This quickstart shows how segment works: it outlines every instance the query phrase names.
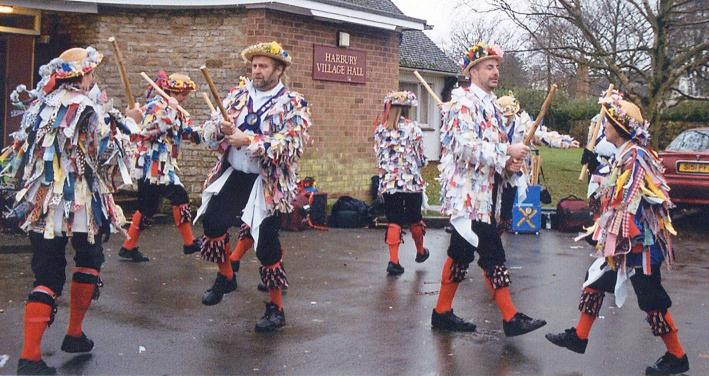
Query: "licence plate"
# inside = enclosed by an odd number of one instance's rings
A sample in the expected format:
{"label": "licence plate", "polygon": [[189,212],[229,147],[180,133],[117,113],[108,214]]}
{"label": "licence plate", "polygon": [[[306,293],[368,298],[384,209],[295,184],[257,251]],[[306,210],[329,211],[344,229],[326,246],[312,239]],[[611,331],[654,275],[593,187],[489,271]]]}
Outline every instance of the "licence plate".
{"label": "licence plate", "polygon": [[677,167],[677,171],[681,173],[692,173],[705,174],[709,174],[709,163],[693,162],[679,162]]}

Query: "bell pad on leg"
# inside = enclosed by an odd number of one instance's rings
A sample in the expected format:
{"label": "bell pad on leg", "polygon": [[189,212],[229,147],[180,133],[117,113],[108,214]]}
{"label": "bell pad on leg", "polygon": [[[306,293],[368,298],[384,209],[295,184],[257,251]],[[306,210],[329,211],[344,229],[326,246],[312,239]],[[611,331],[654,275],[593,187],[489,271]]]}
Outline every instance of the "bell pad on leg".
{"label": "bell pad on leg", "polygon": [[276,289],[281,288],[288,287],[288,283],[286,273],[282,261],[280,261],[270,266],[260,266],[259,271],[262,282],[267,289]]}
{"label": "bell pad on leg", "polygon": [[454,261],[451,265],[451,278],[450,276],[451,281],[457,283],[462,282],[465,278],[467,274],[469,265],[468,263],[461,263]]}
{"label": "bell pad on leg", "polygon": [[670,333],[673,329],[666,319],[664,313],[659,311],[652,311],[647,313],[646,321],[650,324],[654,336],[662,336]]}
{"label": "bell pad on leg", "polygon": [[490,270],[486,270],[486,274],[494,290],[500,288],[509,287],[511,283],[509,272],[505,265],[494,265]]}
{"label": "bell pad on leg", "polygon": [[201,240],[201,246],[200,253],[202,258],[207,261],[218,263],[222,263],[226,261],[227,249],[229,246],[229,232],[217,238],[210,238],[204,235]]}
{"label": "bell pad on leg", "polygon": [[578,309],[583,313],[585,313],[595,317],[598,317],[605,295],[603,291],[593,290],[589,290],[585,289],[581,295],[579,304]]}

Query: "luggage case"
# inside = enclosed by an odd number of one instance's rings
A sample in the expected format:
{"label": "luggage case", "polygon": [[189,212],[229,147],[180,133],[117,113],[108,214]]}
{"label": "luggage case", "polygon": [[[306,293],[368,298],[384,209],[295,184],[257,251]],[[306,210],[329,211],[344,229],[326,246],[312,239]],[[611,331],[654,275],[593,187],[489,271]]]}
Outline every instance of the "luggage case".
{"label": "luggage case", "polygon": [[573,195],[571,195],[560,200],[557,205],[557,211],[556,220],[557,224],[556,229],[562,232],[575,232],[582,231],[583,227],[587,227],[593,225],[593,214],[586,200],[581,199]]}

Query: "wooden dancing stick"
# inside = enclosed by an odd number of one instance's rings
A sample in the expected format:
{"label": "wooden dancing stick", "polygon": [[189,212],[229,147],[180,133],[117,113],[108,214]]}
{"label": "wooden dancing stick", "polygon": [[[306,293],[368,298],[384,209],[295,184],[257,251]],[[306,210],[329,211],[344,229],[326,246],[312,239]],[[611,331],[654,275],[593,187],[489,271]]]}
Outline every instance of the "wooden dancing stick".
{"label": "wooden dancing stick", "polygon": [[124,65],[123,57],[116,40],[114,37],[110,37],[108,41],[112,46],[114,53],[115,59],[124,88],[129,108],[133,108],[135,105],[135,99],[131,91],[128,77],[127,72]]}
{"label": "wooden dancing stick", "polygon": [[210,89],[212,95],[215,100],[224,120],[228,122],[229,121],[229,117],[224,107],[220,98],[216,87],[208,72],[207,67],[203,65],[200,68],[207,83]]}
{"label": "wooden dancing stick", "polygon": [[[590,139],[587,140],[587,144],[586,149],[592,152],[595,147],[596,142],[600,128],[603,123],[604,108],[602,104],[601,107],[598,119],[594,125]],[[588,172],[588,165],[584,163],[578,180],[582,181],[586,179]],[[610,83],[607,91],[606,98],[610,97],[612,91],[615,85],[611,84]]]}
{"label": "wooden dancing stick", "polygon": [[413,73],[414,75],[421,83],[434,100],[436,101],[437,105],[441,106],[443,103],[441,100],[428,84],[419,73],[418,71],[414,70]]}
{"label": "wooden dancing stick", "polygon": [[207,93],[205,92],[201,92],[201,95],[207,105],[210,110],[210,114],[215,112],[216,110],[211,102]]}
{"label": "wooden dancing stick", "polygon": [[553,84],[550,89],[536,118],[529,131],[525,136],[523,143],[529,146],[533,138],[539,125],[543,119],[551,103],[557,89],[558,88],[556,84]]}
{"label": "wooden dancing stick", "polygon": [[[172,98],[172,97],[160,88],[145,72],[141,72],[140,74],[151,86],[156,92],[164,98],[167,99]],[[177,107],[178,110],[188,117],[191,117],[190,113],[178,104]]]}

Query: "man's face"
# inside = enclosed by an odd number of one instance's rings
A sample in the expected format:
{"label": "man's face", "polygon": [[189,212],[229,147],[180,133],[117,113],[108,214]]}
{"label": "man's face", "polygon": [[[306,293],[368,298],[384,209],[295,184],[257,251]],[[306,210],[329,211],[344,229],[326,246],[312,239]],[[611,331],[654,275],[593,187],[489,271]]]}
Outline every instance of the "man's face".
{"label": "man's face", "polygon": [[485,91],[490,92],[498,86],[499,76],[499,64],[497,59],[488,59],[473,66],[470,70],[470,74],[471,82],[477,85]]}
{"label": "man's face", "polygon": [[178,102],[178,103],[182,105],[182,104],[186,103],[186,102],[189,97],[189,92],[187,91],[185,92],[172,93],[172,95]]}
{"label": "man's face", "polygon": [[283,72],[283,68],[275,62],[272,58],[264,56],[256,56],[252,58],[251,75],[252,82],[255,88],[262,91],[270,90],[276,86],[280,80],[280,76]]}
{"label": "man's face", "polygon": [[607,118],[604,118],[604,134],[606,139],[611,143],[617,146],[621,145],[623,140],[619,133]]}

